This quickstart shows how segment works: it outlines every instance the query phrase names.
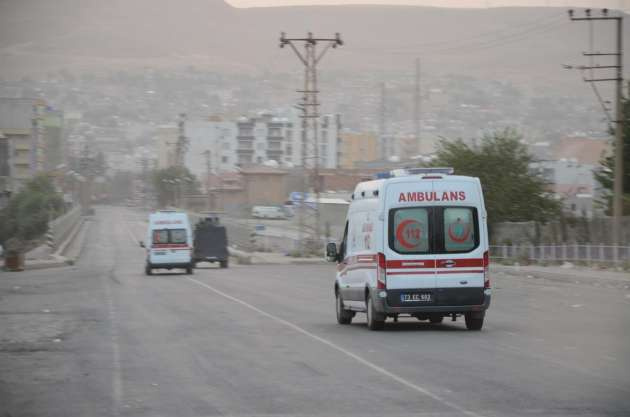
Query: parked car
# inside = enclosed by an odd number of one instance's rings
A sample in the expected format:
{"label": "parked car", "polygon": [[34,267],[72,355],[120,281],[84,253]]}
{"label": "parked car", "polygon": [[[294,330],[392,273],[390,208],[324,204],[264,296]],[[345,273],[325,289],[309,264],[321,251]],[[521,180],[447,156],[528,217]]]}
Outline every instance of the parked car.
{"label": "parked car", "polygon": [[286,213],[283,207],[271,206],[254,206],[252,209],[252,217],[256,218],[267,219],[287,219]]}

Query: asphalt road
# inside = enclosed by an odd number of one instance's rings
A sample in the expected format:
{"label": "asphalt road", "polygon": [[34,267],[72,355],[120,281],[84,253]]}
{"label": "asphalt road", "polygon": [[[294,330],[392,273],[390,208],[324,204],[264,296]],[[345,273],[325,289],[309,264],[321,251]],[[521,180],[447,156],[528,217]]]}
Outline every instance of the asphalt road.
{"label": "asphalt road", "polygon": [[383,332],[368,332],[363,315],[358,315],[351,326],[336,325],[332,292],[335,267],[327,265],[263,266],[234,266],[229,269],[197,269],[194,275],[162,274],[148,277],[143,274],[144,251],[135,242],[144,235],[143,215],[121,208],[100,208],[89,227],[80,262],[72,267],[17,273],[0,273],[0,416],[446,416],[629,416],[630,408],[630,289],[538,280],[502,273],[495,274],[493,302],[482,332],[467,332],[462,321],[431,325],[411,318],[388,324]]}

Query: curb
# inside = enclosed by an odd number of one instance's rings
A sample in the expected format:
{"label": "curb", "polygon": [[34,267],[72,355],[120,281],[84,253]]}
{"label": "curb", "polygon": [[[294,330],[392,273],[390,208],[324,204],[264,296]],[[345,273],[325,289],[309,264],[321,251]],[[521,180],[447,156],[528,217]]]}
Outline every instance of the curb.
{"label": "curb", "polygon": [[598,276],[598,272],[602,272],[597,270],[579,271],[580,272],[586,272],[592,274],[588,276],[572,274],[572,272],[579,272],[577,271],[567,270],[566,272],[554,271],[544,271],[537,269],[533,270],[524,266],[518,267],[514,266],[496,265],[492,265],[490,271],[507,273],[507,274],[536,279],[548,279],[546,280],[574,284],[586,284],[590,285],[597,284],[599,285],[603,284],[610,285],[621,288],[627,288],[630,284],[630,273],[625,278],[621,272],[619,277],[604,277]]}
{"label": "curb", "polygon": [[25,263],[23,271],[32,270],[39,270],[44,269],[64,267],[71,266],[71,260],[66,258],[62,256],[57,256],[55,260],[40,261],[33,263]]}
{"label": "curb", "polygon": [[251,265],[252,263],[251,258],[252,260],[252,258],[251,254],[247,252],[241,251],[232,247],[228,247],[228,252],[230,257],[232,257],[236,258],[238,264],[245,265]]}
{"label": "curb", "polygon": [[329,263],[323,259],[317,258],[294,258],[277,253],[275,253],[277,259],[265,259],[264,253],[248,252],[243,251],[230,247],[229,248],[230,256],[235,257],[241,265],[324,265]]}
{"label": "curb", "polygon": [[290,261],[289,264],[296,265],[325,265],[329,264],[329,262],[325,260],[316,258],[311,259],[305,258],[307,259],[295,259]]}
{"label": "curb", "polygon": [[64,267],[71,266],[76,262],[78,257],[73,258],[67,257],[63,255],[75,240],[85,223],[83,215],[72,229],[64,241],[60,244],[58,249],[51,256],[55,259],[30,262],[25,262],[24,270],[39,270],[43,269]]}
{"label": "curb", "polygon": [[72,229],[65,240],[60,244],[58,250],[52,256],[63,256],[68,248],[74,241],[85,221],[85,219],[82,215],[80,219],[77,223]]}

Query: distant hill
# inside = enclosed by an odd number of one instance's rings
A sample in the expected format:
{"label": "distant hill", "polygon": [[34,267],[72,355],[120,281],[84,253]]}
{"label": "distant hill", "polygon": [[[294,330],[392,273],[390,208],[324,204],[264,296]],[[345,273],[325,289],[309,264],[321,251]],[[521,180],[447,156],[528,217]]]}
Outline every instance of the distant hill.
{"label": "distant hill", "polygon": [[[11,77],[65,68],[72,70],[109,68],[160,67],[179,67],[191,65],[202,68],[249,72],[264,70],[279,71],[297,71],[301,68],[291,51],[278,49],[279,32],[284,31],[290,36],[301,36],[311,31],[320,36],[330,36],[340,31],[346,44],[328,57],[322,67],[326,69],[372,72],[382,70],[409,71],[416,56],[422,57],[424,69],[431,73],[456,73],[498,79],[508,79],[537,86],[574,84],[578,76],[561,69],[561,63],[584,63],[580,53],[588,46],[587,24],[570,23],[563,8],[540,8],[449,9],[405,6],[331,6],[236,9],[219,0],[111,0],[106,2],[99,0],[0,0],[0,75]],[[597,36],[602,51],[612,44],[612,31],[603,26]],[[630,31],[626,31],[626,45],[630,45]]]}

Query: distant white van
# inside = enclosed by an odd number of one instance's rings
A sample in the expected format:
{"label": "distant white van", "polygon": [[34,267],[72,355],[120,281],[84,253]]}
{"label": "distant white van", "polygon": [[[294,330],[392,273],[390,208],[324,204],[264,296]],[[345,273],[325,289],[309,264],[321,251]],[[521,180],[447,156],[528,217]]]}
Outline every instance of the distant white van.
{"label": "distant white van", "polygon": [[270,206],[254,206],[252,209],[252,217],[256,218],[267,219],[287,219],[287,214],[283,208],[284,207]]}
{"label": "distant white van", "polygon": [[439,324],[445,316],[455,319],[463,314],[468,330],[480,330],[491,299],[491,290],[488,269],[489,262],[487,216],[480,182],[478,178],[450,175],[452,168],[393,171],[380,179],[358,183],[354,192],[348,211],[344,234],[339,249],[334,242],[327,245],[326,256],[329,261],[338,261],[338,268],[334,287],[337,317],[339,324],[349,324],[357,312],[366,312],[368,327],[372,330],[382,329],[387,318],[392,316],[396,321],[399,315],[407,315]]}
{"label": "distant white van", "polygon": [[167,269],[169,270],[178,268],[185,269],[187,274],[192,274],[194,265],[192,257],[193,243],[193,238],[188,216],[186,213],[168,210],[153,213],[149,215],[149,223],[146,242],[141,242],[141,246],[146,247],[147,255],[145,270],[146,275],[152,275],[153,269]]}

